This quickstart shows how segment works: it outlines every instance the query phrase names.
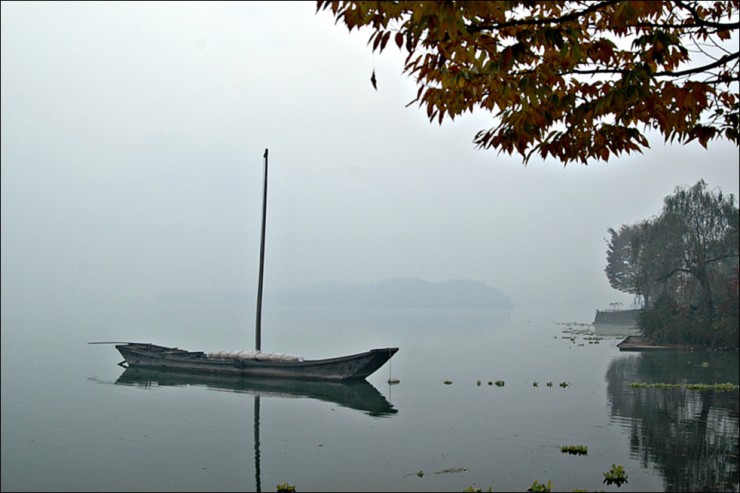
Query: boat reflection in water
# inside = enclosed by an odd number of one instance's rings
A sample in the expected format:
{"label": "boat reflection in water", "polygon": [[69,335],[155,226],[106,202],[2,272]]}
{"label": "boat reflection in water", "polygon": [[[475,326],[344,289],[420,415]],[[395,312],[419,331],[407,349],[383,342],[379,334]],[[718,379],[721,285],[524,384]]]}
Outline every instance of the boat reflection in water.
{"label": "boat reflection in water", "polygon": [[201,386],[206,388],[275,397],[305,397],[335,403],[341,406],[361,411],[372,416],[388,416],[398,412],[374,386],[365,380],[342,382],[304,380],[281,378],[247,378],[243,377],[161,371],[148,369],[127,368],[117,380],[116,384],[150,387],[151,386]]}
{"label": "boat reflection in water", "polygon": [[145,387],[160,386],[200,386],[210,389],[250,394],[254,395],[254,443],[256,491],[261,492],[260,451],[260,397],[305,397],[333,403],[346,408],[357,410],[374,417],[385,417],[394,415],[398,412],[386,398],[371,384],[366,380],[340,382],[316,380],[301,380],[281,378],[247,378],[235,376],[214,375],[164,371],[147,369],[127,368],[117,380],[115,384]]}

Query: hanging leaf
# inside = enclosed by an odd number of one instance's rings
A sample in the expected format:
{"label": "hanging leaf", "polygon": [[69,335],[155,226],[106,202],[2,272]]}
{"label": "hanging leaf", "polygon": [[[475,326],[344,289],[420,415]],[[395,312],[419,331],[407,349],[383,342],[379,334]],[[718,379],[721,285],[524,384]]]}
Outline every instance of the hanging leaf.
{"label": "hanging leaf", "polygon": [[370,80],[375,90],[377,90],[377,82],[374,68],[370,79]]}

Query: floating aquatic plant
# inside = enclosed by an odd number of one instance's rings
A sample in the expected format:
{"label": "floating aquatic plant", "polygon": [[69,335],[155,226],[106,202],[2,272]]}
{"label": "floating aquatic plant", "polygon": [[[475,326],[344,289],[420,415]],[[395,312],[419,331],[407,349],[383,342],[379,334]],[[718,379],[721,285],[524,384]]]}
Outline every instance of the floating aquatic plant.
{"label": "floating aquatic plant", "polygon": [[628,477],[624,471],[623,466],[619,465],[612,464],[611,469],[607,472],[603,472],[604,478],[603,482],[609,485],[615,483],[619,487],[622,483],[626,483]]}
{"label": "floating aquatic plant", "polygon": [[577,455],[587,455],[588,451],[588,447],[584,445],[567,445],[561,447],[561,452],[566,453]]}
{"label": "floating aquatic plant", "polygon": [[546,484],[541,484],[536,480],[535,480],[532,485],[527,491],[532,492],[550,492],[552,489],[552,484],[550,480],[548,480]]}
{"label": "floating aquatic plant", "polygon": [[[465,493],[482,493],[481,489],[472,485],[467,487],[467,488],[462,491]],[[491,492],[493,491],[491,487],[489,487],[487,491],[487,492]]]}
{"label": "floating aquatic plant", "polygon": [[633,382],[628,385],[632,388],[649,388],[664,389],[679,388],[683,387],[689,390],[700,390],[698,391],[712,390],[720,392],[725,392],[740,390],[740,386],[729,382],[725,383],[706,384],[698,383],[693,383],[684,384],[676,383],[672,384],[668,383],[655,383]]}

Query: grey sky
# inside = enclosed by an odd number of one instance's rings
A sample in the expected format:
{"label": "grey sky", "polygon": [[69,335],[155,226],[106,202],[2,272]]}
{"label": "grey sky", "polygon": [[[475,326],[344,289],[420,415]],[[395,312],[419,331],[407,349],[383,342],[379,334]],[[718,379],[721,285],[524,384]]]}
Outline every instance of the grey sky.
{"label": "grey sky", "polygon": [[[3,310],[18,302],[148,303],[160,289],[175,287],[257,288],[263,150],[271,149],[265,286],[278,288],[334,280],[363,283],[394,277],[417,277],[431,281],[464,278],[480,280],[507,293],[518,307],[537,303],[573,308],[573,319],[587,322],[595,310],[618,300],[628,305],[633,298],[611,289],[604,274],[607,229],[658,215],[664,198],[679,185],[693,185],[699,179],[738,196],[738,148],[728,143],[713,143],[708,152],[697,144],[665,146],[655,137],[648,153],[585,165],[533,160],[526,168],[518,158],[475,149],[472,140],[477,130],[492,127],[491,115],[480,113],[439,125],[429,123],[423,109],[405,106],[417,92],[412,80],[401,74],[403,58],[394,47],[374,56],[366,44],[369,32],[349,33],[326,12],[315,13],[315,2],[112,2],[2,2],[2,278]],[[368,81],[374,68],[379,83],[377,92]]]}

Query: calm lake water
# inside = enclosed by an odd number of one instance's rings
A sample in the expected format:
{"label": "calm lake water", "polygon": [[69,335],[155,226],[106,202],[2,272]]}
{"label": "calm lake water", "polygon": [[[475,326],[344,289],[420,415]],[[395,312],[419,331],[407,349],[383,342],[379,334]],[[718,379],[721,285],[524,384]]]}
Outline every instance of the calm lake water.
{"label": "calm lake water", "polygon": [[[232,379],[185,379],[165,374],[140,374],[116,365],[122,359],[112,345],[87,345],[88,341],[125,340],[171,345],[193,350],[253,349],[253,308],[231,306],[158,306],[122,316],[87,307],[48,308],[29,316],[2,308],[2,491],[273,491],[284,481],[302,491],[462,491],[470,486],[493,491],[526,491],[535,481],[552,483],[554,491],[738,491],[738,393],[629,387],[629,383],[738,383],[738,354],[687,352],[621,353],[616,346],[619,337],[592,339],[582,332],[590,320],[564,320],[522,311],[448,310],[388,310],[264,307],[262,349],[319,358],[364,351],[373,347],[399,346],[401,350],[363,386],[274,387]],[[614,464],[623,466],[629,481],[621,486],[603,484],[603,474]],[[587,445],[587,456],[561,453],[563,445]],[[400,384],[388,385],[388,377],[399,378]]]}

